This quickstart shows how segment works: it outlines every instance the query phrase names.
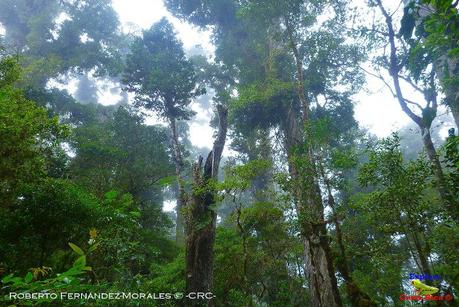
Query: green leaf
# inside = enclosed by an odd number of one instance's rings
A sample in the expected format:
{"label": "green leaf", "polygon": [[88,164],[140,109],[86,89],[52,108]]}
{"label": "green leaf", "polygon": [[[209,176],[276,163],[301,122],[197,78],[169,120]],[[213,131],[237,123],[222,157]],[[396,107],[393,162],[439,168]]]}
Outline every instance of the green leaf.
{"label": "green leaf", "polygon": [[8,283],[13,277],[14,276],[12,272],[11,274],[7,275],[8,276],[3,277],[2,282],[4,283]]}
{"label": "green leaf", "polygon": [[11,280],[12,283],[13,281],[13,284],[18,285],[16,284],[21,284],[23,283],[23,279],[19,277],[13,277]]}
{"label": "green leaf", "polygon": [[75,261],[73,265],[73,268],[82,270],[86,265],[86,256],[82,255],[84,256],[81,256],[77,259]]}
{"label": "green leaf", "polygon": [[73,267],[72,268],[63,273],[58,277],[60,281],[61,280],[62,280],[66,277],[72,276],[79,275],[83,273],[83,270],[81,268],[77,268]]}
{"label": "green leaf", "polygon": [[25,283],[29,283],[31,282],[33,278],[33,274],[30,272],[28,272],[24,279]]}
{"label": "green leaf", "polygon": [[83,250],[76,245],[70,242],[68,243],[70,247],[71,247],[73,251],[77,253],[79,255],[83,256],[84,254]]}

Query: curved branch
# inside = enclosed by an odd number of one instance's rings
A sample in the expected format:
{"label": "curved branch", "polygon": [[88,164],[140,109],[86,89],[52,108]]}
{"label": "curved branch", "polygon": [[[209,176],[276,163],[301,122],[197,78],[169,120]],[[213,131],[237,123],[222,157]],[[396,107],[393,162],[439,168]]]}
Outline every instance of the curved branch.
{"label": "curved branch", "polygon": [[378,75],[367,70],[360,66],[358,67],[366,73],[380,80],[384,83],[391,93],[395,98],[397,97],[396,94],[392,88],[389,84],[384,78],[381,74]]}
{"label": "curved branch", "polygon": [[422,118],[414,113],[408,106],[406,101],[403,95],[400,84],[399,75],[400,68],[398,64],[397,52],[395,41],[395,32],[392,23],[392,18],[383,6],[380,0],[376,0],[377,4],[385,18],[388,29],[390,48],[390,63],[389,72],[392,77],[394,85],[396,96],[403,111],[420,127],[424,126],[423,123]]}

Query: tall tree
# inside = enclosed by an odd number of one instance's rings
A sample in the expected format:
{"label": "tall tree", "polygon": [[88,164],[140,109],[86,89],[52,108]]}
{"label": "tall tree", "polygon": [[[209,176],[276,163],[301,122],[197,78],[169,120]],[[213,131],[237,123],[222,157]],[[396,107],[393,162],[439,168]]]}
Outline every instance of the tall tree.
{"label": "tall tree", "polygon": [[162,202],[159,181],[173,174],[173,169],[167,151],[167,139],[164,127],[144,125],[141,117],[125,107],[119,107],[109,118],[80,126],[74,129],[71,145],[75,153],[70,165],[70,174],[72,179],[102,199],[106,191],[115,190],[125,193],[130,193],[144,211],[153,206],[157,206]]}
{"label": "tall tree", "polygon": [[131,46],[131,51],[127,58],[125,70],[123,76],[123,82],[126,86],[127,90],[135,93],[135,105],[154,111],[158,115],[168,121],[168,125],[172,135],[172,155],[177,178],[178,192],[176,210],[177,214],[176,229],[177,242],[184,244],[184,228],[183,211],[186,201],[185,186],[183,170],[184,165],[183,150],[177,129],[177,121],[190,119],[193,113],[188,107],[194,97],[200,96],[204,92],[199,88],[193,65],[185,56],[182,45],[176,37],[173,26],[164,18],[149,29],[143,32],[142,37],[137,38]]}

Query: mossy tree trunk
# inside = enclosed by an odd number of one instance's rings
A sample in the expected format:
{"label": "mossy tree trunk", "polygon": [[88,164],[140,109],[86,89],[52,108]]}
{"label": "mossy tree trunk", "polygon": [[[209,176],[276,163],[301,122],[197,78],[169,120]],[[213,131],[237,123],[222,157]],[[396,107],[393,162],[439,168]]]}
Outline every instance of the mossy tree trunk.
{"label": "mossy tree trunk", "polygon": [[[186,266],[186,289],[187,293],[194,292],[211,292],[213,285],[213,248],[215,239],[216,221],[216,212],[212,207],[215,203],[215,189],[213,184],[217,179],[219,166],[226,138],[227,126],[227,109],[220,105],[217,108],[219,119],[219,131],[212,150],[208,155],[204,165],[203,165],[203,158],[199,157],[198,162],[194,164],[193,173],[193,195],[186,209],[187,213]],[[193,306],[214,305],[212,300],[205,301],[201,300],[187,300],[187,306]]]}

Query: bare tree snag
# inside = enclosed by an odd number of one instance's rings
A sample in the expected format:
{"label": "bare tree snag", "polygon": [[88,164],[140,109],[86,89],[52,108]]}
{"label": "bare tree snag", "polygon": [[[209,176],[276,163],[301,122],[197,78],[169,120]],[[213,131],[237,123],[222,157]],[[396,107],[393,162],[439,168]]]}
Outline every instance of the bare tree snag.
{"label": "bare tree snag", "polygon": [[[226,139],[227,127],[227,108],[218,104],[217,109],[219,120],[219,130],[212,149],[208,155],[204,165],[202,165],[203,158],[199,157],[198,162],[194,164],[193,171],[193,194],[190,202],[187,207],[187,227],[186,250],[186,289],[187,293],[194,292],[211,292],[213,284],[213,247],[215,238],[216,222],[216,211],[211,207],[215,202],[215,190],[212,182],[217,180],[219,166]],[[201,300],[188,300],[187,306],[213,306],[212,300],[205,302]]]}

